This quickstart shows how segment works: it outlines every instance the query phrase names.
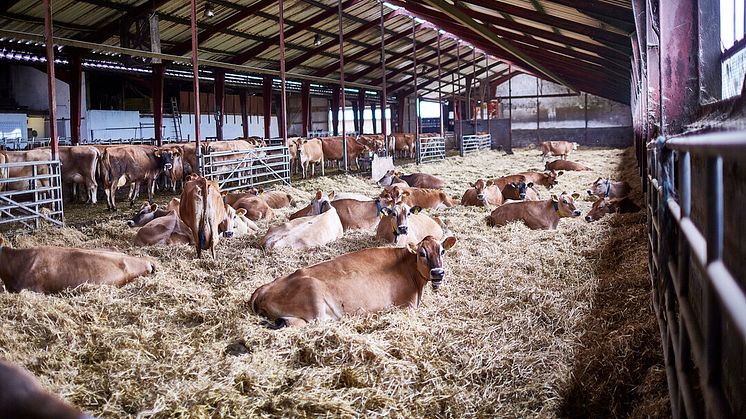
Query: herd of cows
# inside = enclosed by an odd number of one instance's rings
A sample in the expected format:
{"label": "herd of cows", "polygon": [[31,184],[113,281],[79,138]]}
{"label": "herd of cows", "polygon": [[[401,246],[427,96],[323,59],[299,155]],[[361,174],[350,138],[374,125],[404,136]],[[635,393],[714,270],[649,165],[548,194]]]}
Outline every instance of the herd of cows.
{"label": "herd of cows", "polygon": [[[422,209],[445,209],[459,204],[458,197],[450,197],[443,189],[446,183],[439,177],[423,173],[403,174],[391,171],[377,181],[382,190],[375,196],[335,191],[317,191],[308,204],[270,227],[257,243],[267,251],[283,247],[301,250],[322,246],[343,237],[345,231],[362,229],[374,232],[375,238],[389,246],[364,249],[300,269],[258,287],[250,298],[251,311],[266,319],[269,328],[296,327],[315,321],[334,320],[353,312],[376,312],[392,307],[418,307],[427,283],[436,291],[445,277],[444,254],[458,242],[442,219],[425,214]],[[130,185],[130,202],[135,202],[141,182],[147,186],[150,202],[158,176],[166,176],[169,189],[181,187],[181,194],[163,207],[147,202],[127,224],[138,230],[133,243],[137,246],[187,244],[194,246],[198,257],[208,250],[214,258],[219,240],[260,233],[256,220],[276,221],[275,209],[299,205],[295,198],[284,192],[252,189],[241,193],[224,193],[216,182],[192,173],[196,157],[193,144],[167,147],[137,146],[98,147],[94,146],[64,147],[60,154],[66,181],[78,184],[88,202],[95,203],[99,180],[102,184],[110,208],[116,209],[115,195],[117,188]],[[58,247],[10,248],[0,239],[0,276],[8,292],[26,290],[53,294],[85,283],[118,286],[154,272],[157,265],[147,258],[129,256],[120,252]],[[546,163],[545,171],[526,171],[503,177],[476,179],[460,198],[460,205],[485,207],[491,211],[486,221],[489,226],[502,226],[519,220],[532,229],[557,229],[561,218],[581,216],[574,203],[580,194],[563,192],[542,200],[541,193],[556,187],[564,170],[592,170],[566,158],[578,145],[563,141],[542,142],[542,160],[548,155],[562,158]],[[596,199],[585,219],[590,223],[609,213],[641,210],[628,196],[632,188],[625,182],[599,177],[586,192]],[[293,140],[291,152],[306,174],[309,164],[337,160],[321,139]],[[21,380],[28,389],[27,397],[44,393],[27,373],[0,361],[0,380]],[[382,138],[372,137],[347,141],[348,157],[354,161],[353,149],[374,151],[386,146]],[[240,140],[208,144],[215,149],[233,150],[262,145],[256,141]],[[19,153],[47,153],[47,149],[24,152],[0,152],[0,159],[16,162]],[[413,153],[406,141],[398,146],[392,141],[397,152]],[[0,393],[0,415],[8,402]],[[58,260],[76,260],[76,264],[59,265]],[[309,157],[320,151],[320,160]]]}

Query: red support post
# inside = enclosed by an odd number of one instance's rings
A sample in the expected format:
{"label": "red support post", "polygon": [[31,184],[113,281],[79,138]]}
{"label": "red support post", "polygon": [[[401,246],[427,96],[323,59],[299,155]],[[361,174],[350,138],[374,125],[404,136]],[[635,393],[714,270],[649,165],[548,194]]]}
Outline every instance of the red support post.
{"label": "red support post", "polygon": [[342,127],[343,149],[343,157],[345,173],[347,173],[348,169],[347,140],[345,122],[345,107],[346,103],[345,99],[344,60],[344,39],[343,26],[342,11],[343,9],[341,0],[338,0],[338,20],[339,42],[340,77],[340,96],[342,111]]}
{"label": "red support post", "polygon": [[332,116],[332,135],[335,136],[339,135],[339,130],[338,126],[339,122],[340,92],[339,86],[332,86],[331,106]]}
{"label": "red support post", "polygon": [[473,49],[473,56],[472,61],[473,69],[473,73],[471,85],[470,96],[471,99],[469,103],[470,109],[470,113],[473,113],[474,134],[476,135],[478,130],[477,123],[477,113],[475,110],[476,98],[474,94],[474,87],[477,82],[476,59],[476,46]]}
{"label": "red support post", "polygon": [[361,87],[358,91],[358,120],[359,130],[358,132],[361,136],[364,132],[364,121],[365,99],[365,91]]}
{"label": "red support post", "polygon": [[239,98],[240,110],[242,121],[242,126],[243,138],[249,138],[249,122],[247,100],[247,91],[241,90],[239,93]]}
{"label": "red support post", "polygon": [[370,105],[371,109],[372,123],[372,132],[373,134],[377,134],[377,126],[376,110],[377,106],[376,105],[376,101],[372,101]]}
{"label": "red support post", "polygon": [[443,114],[442,91],[442,85],[441,62],[441,35],[440,30],[437,30],[437,49],[438,55],[437,55],[438,89],[439,118],[440,136],[443,137],[444,135],[444,121]]}
{"label": "red support post", "polygon": [[71,140],[72,145],[76,145],[80,144],[81,138],[82,101],[82,56],[81,52],[76,50],[71,55],[70,63],[71,67],[70,72],[71,77],[70,82],[70,118]]}
{"label": "red support post", "polygon": [[[282,139],[285,146],[288,146],[287,123],[286,78],[285,46],[284,13],[284,0],[278,0],[278,9],[279,39],[280,47],[279,51],[280,57],[280,68],[281,90],[281,110],[282,122],[280,125],[279,134]],[[280,119],[278,116],[278,123]]]}
{"label": "red support post", "polygon": [[215,91],[215,105],[216,127],[216,136],[218,141],[224,141],[224,134],[223,132],[225,116],[225,71],[222,69],[217,69],[214,71],[215,81],[214,87]]}
{"label": "red support post", "polygon": [[[381,132],[385,142],[387,135],[386,117],[387,103],[386,67],[385,35],[385,28],[384,7],[383,2],[380,2],[380,21],[381,43],[381,54],[382,82],[382,90],[380,99],[381,101]],[[388,145],[386,148],[388,153]]]}
{"label": "red support post", "polygon": [[45,30],[45,36],[47,69],[48,97],[50,136],[50,143],[53,160],[57,158],[59,145],[58,144],[56,113],[56,86],[54,49],[53,34],[52,0],[43,0],[43,7]]}
{"label": "red support post", "polygon": [[301,102],[302,124],[302,128],[301,132],[303,137],[307,137],[310,129],[311,121],[311,110],[310,87],[310,81],[303,81],[301,85]]}
{"label": "red support post", "polygon": [[272,76],[266,75],[263,78],[263,83],[262,87],[263,95],[263,102],[264,134],[264,138],[266,139],[270,138],[271,108],[272,102],[271,96],[272,86]]}
{"label": "red support post", "polygon": [[359,120],[358,115],[359,117],[358,108],[359,110],[358,101],[356,100],[351,100],[351,106],[353,114],[353,126],[354,131],[359,133]]}
{"label": "red support post", "polygon": [[152,103],[154,122],[154,134],[157,144],[159,147],[163,145],[163,106],[164,84],[165,65],[161,63],[155,63],[152,68],[153,72],[152,83],[153,94],[152,99],[153,103]]}
{"label": "red support post", "polygon": [[396,104],[397,106],[397,126],[396,128],[398,132],[404,132],[404,121],[405,105],[404,98],[398,95]]}
{"label": "red support post", "polygon": [[197,14],[196,0],[191,0],[191,20],[192,54],[193,78],[194,104],[194,116],[195,142],[197,158],[197,173],[201,175],[202,173],[202,169],[199,160],[201,155],[200,120],[201,116],[200,111],[200,101],[199,78],[198,66],[199,68],[198,54]]}

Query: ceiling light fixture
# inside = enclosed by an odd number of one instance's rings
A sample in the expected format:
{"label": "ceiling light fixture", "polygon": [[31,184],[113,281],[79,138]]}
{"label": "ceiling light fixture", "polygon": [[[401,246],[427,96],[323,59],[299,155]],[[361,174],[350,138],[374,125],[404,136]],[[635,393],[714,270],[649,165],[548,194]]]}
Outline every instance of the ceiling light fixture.
{"label": "ceiling light fixture", "polygon": [[322,44],[322,42],[320,34],[317,33],[314,38],[313,45],[318,46]]}
{"label": "ceiling light fixture", "polygon": [[206,18],[210,18],[214,17],[215,14],[211,3],[207,2],[206,4],[205,2],[204,17]]}

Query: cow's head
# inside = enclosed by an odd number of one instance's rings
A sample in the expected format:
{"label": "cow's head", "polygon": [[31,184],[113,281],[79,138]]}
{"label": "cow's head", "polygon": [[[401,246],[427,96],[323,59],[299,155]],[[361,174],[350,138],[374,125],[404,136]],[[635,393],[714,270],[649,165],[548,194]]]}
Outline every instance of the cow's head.
{"label": "cow's head", "polygon": [[382,178],[378,180],[377,184],[382,187],[391,185],[395,176],[395,172],[394,170],[390,170],[386,172]]}
{"label": "cow's head", "polygon": [[255,188],[253,187],[248,190],[247,191],[248,194],[252,195],[257,196],[263,193],[264,192],[263,188]]}
{"label": "cow's head", "polygon": [[595,201],[591,209],[586,216],[585,219],[587,222],[591,222],[599,220],[607,214],[613,213],[617,211],[616,205],[607,197],[603,197]]}
{"label": "cow's head", "polygon": [[[408,232],[408,221],[410,216],[418,213],[423,209],[418,206],[410,207],[406,204],[402,202],[399,202],[391,207],[383,207],[381,211],[383,218],[380,223],[387,223],[390,225],[395,237],[402,235],[406,235]],[[403,193],[408,194],[408,191]]]}
{"label": "cow's head", "polygon": [[391,204],[398,202],[404,196],[410,194],[406,191],[403,191],[398,185],[393,187],[385,190],[380,194],[380,198],[386,203]]}
{"label": "cow's head", "polygon": [[155,212],[158,208],[158,204],[151,204],[148,202],[144,202],[138,212],[134,215],[132,219],[127,221],[127,225],[130,227],[137,227],[142,226],[146,224],[155,218]]}
{"label": "cow's head", "polygon": [[611,188],[611,183],[610,179],[606,178],[599,177],[591,186],[587,191],[588,195],[592,196],[595,195],[603,197],[607,197]]}
{"label": "cow's head", "polygon": [[576,217],[581,215],[581,211],[576,208],[574,203],[574,199],[578,199],[580,195],[578,193],[568,194],[567,192],[563,192],[560,196],[552,195],[551,198],[554,208],[554,209],[560,217]]}
{"label": "cow's head", "polygon": [[525,200],[528,188],[532,188],[534,186],[533,182],[527,183],[523,181],[518,182],[513,182],[509,183],[504,187],[502,192],[505,199],[520,200]]}
{"label": "cow's head", "polygon": [[246,217],[247,210],[243,208],[238,208],[240,209],[235,210],[235,216],[233,217],[234,227],[234,236],[238,237],[254,232],[256,227],[255,223]]}
{"label": "cow's head", "polygon": [[315,197],[311,201],[310,206],[311,210],[308,215],[318,215],[323,213],[327,211],[332,208],[331,203],[333,199],[335,192],[331,192],[328,196],[323,194],[320,190],[317,190]]}
{"label": "cow's head", "polygon": [[542,176],[543,179],[542,182],[548,189],[552,189],[556,185],[558,184],[557,178],[565,173],[563,171],[555,172],[554,170],[550,170],[543,173]]}
{"label": "cow's head", "polygon": [[576,150],[578,149],[578,145],[580,145],[576,142],[573,142],[572,145],[572,150]]}
{"label": "cow's head", "polygon": [[169,172],[173,169],[176,164],[176,160],[180,158],[181,154],[180,150],[176,149],[169,149],[155,148],[154,154],[160,161],[161,165],[165,171]]}
{"label": "cow's head", "polygon": [[236,210],[231,206],[227,204],[224,204],[225,212],[225,218],[220,222],[219,227],[219,231],[222,231],[225,238],[229,238],[233,237],[235,232],[236,214]]}
{"label": "cow's head", "polygon": [[446,238],[442,243],[431,236],[427,236],[416,246],[410,243],[408,246],[409,251],[417,256],[417,270],[421,276],[430,280],[433,290],[436,290],[440,287],[445,276],[445,270],[443,266],[443,257],[446,251],[453,247],[458,240],[452,236]]}

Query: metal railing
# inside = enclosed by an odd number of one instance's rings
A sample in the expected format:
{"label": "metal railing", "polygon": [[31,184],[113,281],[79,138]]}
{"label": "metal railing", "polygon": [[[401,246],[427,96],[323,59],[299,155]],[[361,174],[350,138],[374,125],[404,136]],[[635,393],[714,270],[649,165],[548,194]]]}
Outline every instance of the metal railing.
{"label": "metal railing", "polygon": [[228,191],[276,183],[290,184],[290,157],[288,147],[284,146],[270,146],[245,150],[209,152],[200,156],[200,163],[204,176],[219,183],[221,191]]}
{"label": "metal railing", "polygon": [[416,144],[416,163],[421,164],[445,159],[446,155],[445,148],[445,139],[442,137],[420,137]]}
{"label": "metal railing", "polygon": [[466,135],[462,136],[461,140],[460,149],[460,155],[464,156],[469,153],[487,150],[491,148],[491,134],[479,134],[477,135]]}
{"label": "metal railing", "polygon": [[[662,137],[658,139],[654,148],[647,150],[647,191],[649,252],[649,269],[653,287],[653,300],[661,335],[673,417],[744,417],[746,407],[743,400],[746,389],[744,362],[746,358],[746,298],[742,286],[724,264],[724,192],[727,185],[723,175],[723,157],[743,162],[746,158],[746,132],[710,134],[666,140]],[[695,195],[704,209],[694,215],[705,226],[703,234],[692,216],[692,199]],[[692,195],[692,178],[703,181],[694,185],[704,189]],[[744,247],[744,238],[738,237],[736,243]],[[744,256],[743,248],[732,249]],[[736,212],[744,209],[730,207]]]}
{"label": "metal railing", "polygon": [[48,161],[34,161],[0,164],[0,226],[19,223],[29,230],[38,229],[41,225],[41,221],[46,221],[54,225],[64,226],[63,204],[60,161],[55,159]]}
{"label": "metal railing", "polygon": [[[0,150],[30,150],[35,148],[46,147],[50,146],[51,138],[34,138],[30,139],[16,138],[0,138]],[[71,145],[71,139],[69,138],[60,137],[58,140],[59,145]]]}

